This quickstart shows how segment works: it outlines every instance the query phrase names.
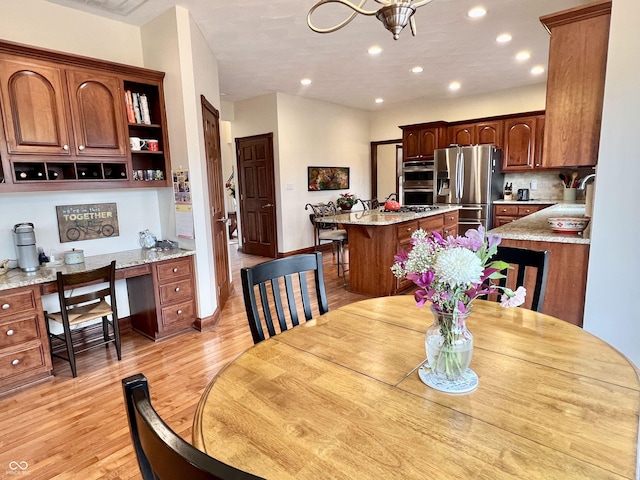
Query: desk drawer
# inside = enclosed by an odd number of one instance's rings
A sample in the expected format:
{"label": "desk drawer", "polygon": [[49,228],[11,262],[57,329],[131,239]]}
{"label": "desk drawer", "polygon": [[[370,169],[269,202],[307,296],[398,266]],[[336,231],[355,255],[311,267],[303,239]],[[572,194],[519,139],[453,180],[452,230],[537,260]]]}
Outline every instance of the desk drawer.
{"label": "desk drawer", "polygon": [[44,353],[42,344],[31,342],[23,347],[14,349],[10,351],[6,351],[0,354],[0,380],[10,379],[10,378],[32,370],[39,369],[46,365]]}
{"label": "desk drawer", "polygon": [[28,341],[39,339],[38,318],[37,314],[34,315],[20,319],[0,323],[0,348],[3,348],[27,342]]}
{"label": "desk drawer", "polygon": [[162,308],[161,313],[161,319],[163,327],[172,327],[178,325],[187,325],[191,323],[195,320],[195,306],[193,300],[175,305]]}
{"label": "desk drawer", "polygon": [[160,303],[163,305],[179,301],[184,301],[191,300],[194,295],[194,289],[192,279],[186,279],[161,285],[159,289],[160,293]]}
{"label": "desk drawer", "polygon": [[30,311],[35,311],[37,308],[36,297],[32,287],[28,287],[27,289],[21,290],[16,289],[8,291],[4,293],[0,293],[0,318],[12,316]]}
{"label": "desk drawer", "polygon": [[157,267],[157,278],[159,282],[164,283],[180,277],[188,276],[192,276],[192,271],[193,273],[191,258],[188,257],[160,263]]}

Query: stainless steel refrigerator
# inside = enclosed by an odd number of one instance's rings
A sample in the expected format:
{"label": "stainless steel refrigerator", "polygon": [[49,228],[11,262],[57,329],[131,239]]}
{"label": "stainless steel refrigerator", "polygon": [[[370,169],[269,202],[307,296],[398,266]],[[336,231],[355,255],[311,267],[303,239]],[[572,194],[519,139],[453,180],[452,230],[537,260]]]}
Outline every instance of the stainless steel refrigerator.
{"label": "stainless steel refrigerator", "polygon": [[495,200],[499,199],[503,188],[503,175],[501,171],[502,151],[493,145],[476,145],[474,146],[456,146],[435,150],[436,192],[436,204],[454,204],[462,207],[459,211],[459,234],[463,236],[467,229],[476,228],[482,224],[486,230],[492,229],[492,205]]}

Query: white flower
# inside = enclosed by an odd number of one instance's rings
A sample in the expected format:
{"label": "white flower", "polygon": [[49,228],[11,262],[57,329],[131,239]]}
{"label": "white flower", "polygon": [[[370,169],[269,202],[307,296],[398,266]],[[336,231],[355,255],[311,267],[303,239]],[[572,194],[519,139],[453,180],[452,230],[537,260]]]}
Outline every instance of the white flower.
{"label": "white flower", "polygon": [[500,297],[502,307],[516,307],[524,303],[526,292],[525,287],[521,286],[516,289],[515,293],[514,291],[505,288],[505,293]]}
{"label": "white flower", "polygon": [[440,278],[443,283],[447,283],[454,288],[459,285],[463,286],[480,283],[481,278],[484,270],[481,259],[473,252],[466,248],[450,248],[440,252],[434,265],[434,272],[436,276]]}

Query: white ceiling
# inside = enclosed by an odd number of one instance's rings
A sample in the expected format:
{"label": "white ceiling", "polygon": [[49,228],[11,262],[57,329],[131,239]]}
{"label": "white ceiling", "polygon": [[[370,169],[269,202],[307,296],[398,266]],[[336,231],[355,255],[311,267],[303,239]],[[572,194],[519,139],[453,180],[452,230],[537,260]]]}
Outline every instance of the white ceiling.
{"label": "white ceiling", "polygon": [[[272,92],[283,92],[366,110],[376,110],[421,98],[438,99],[489,92],[546,81],[546,73],[535,77],[529,72],[534,65],[547,66],[549,35],[539,21],[540,16],[588,3],[592,0],[434,0],[416,11],[417,36],[413,38],[408,26],[396,41],[375,17],[358,15],[349,25],[334,33],[320,34],[311,31],[306,22],[307,12],[316,0],[147,0],[125,16],[105,12],[92,6],[106,0],[49,0],[54,2],[131,24],[142,25],[175,5],[186,8],[202,31],[219,62],[220,89],[225,101],[236,101]],[[343,20],[351,10],[337,2],[321,6],[314,16],[314,24],[326,28]],[[479,20],[466,17],[467,10],[482,5],[489,13]],[[503,32],[511,33],[513,40],[508,44],[499,46],[494,39]],[[531,58],[524,62],[515,61],[515,54],[522,50],[531,51]],[[384,49],[380,55],[372,57],[366,51],[373,44]],[[461,82],[462,88],[456,93],[449,92],[448,85],[453,81]],[[423,66],[424,72],[416,75],[408,71],[415,65]],[[370,10],[378,9],[380,4],[370,0],[364,6]],[[299,82],[304,77],[314,82],[305,88]],[[116,5],[135,0],[108,0]],[[384,99],[383,105],[373,103],[378,96]]]}

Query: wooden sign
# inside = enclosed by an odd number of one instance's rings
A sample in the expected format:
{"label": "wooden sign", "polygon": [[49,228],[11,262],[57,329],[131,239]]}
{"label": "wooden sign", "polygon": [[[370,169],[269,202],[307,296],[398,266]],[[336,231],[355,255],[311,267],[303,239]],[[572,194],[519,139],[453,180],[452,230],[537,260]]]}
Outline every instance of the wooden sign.
{"label": "wooden sign", "polygon": [[105,203],[103,204],[84,204],[78,205],[56,206],[59,235],[61,243],[93,239],[116,236],[119,236],[119,228],[117,214],[117,203]]}

